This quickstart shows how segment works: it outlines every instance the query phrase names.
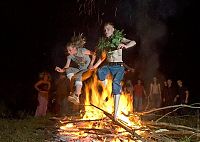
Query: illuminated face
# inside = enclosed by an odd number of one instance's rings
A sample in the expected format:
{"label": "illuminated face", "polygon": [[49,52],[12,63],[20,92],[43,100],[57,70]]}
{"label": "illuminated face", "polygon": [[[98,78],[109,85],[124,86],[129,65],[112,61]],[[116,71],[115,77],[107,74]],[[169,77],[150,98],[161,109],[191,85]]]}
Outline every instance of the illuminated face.
{"label": "illuminated face", "polygon": [[172,80],[168,79],[167,82],[167,83],[171,85],[172,84]]}
{"label": "illuminated face", "polygon": [[68,46],[67,48],[67,52],[71,55],[75,55],[77,52],[77,51],[76,47],[72,46]]}
{"label": "illuminated face", "polygon": [[44,80],[47,81],[49,77],[48,76],[46,73],[44,76]]}
{"label": "illuminated face", "polygon": [[178,86],[182,86],[182,81],[180,80],[177,81]]}
{"label": "illuminated face", "polygon": [[104,33],[106,37],[110,37],[113,33],[114,31],[114,27],[112,25],[108,24],[104,26]]}
{"label": "illuminated face", "polygon": [[153,81],[156,82],[157,80],[157,78],[155,77],[153,77]]}

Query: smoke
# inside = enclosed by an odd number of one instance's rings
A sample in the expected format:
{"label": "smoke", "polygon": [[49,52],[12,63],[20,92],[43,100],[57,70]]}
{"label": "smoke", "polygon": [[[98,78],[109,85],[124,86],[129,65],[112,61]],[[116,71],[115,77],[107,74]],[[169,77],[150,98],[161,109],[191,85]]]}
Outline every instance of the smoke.
{"label": "smoke", "polygon": [[155,76],[159,74],[160,61],[160,55],[163,51],[166,43],[168,39],[168,28],[166,23],[170,18],[178,15],[183,10],[185,6],[183,2],[179,2],[179,8],[177,2],[179,1],[173,0],[119,0],[112,4],[114,8],[104,14],[113,14],[109,17],[114,17],[114,22],[122,26],[123,28],[127,29],[126,34],[130,35],[134,38],[129,39],[139,39],[139,44],[137,40],[137,45],[139,49],[139,53],[135,67],[139,70],[139,77],[149,81]]}
{"label": "smoke", "polygon": [[[142,79],[143,78],[148,81],[152,80],[153,76],[155,76],[159,75],[159,68],[160,64],[159,60],[160,54],[162,51],[167,40],[167,27],[164,21],[166,18],[176,14],[176,10],[175,5],[176,4],[171,1],[169,1],[169,5],[167,4],[162,1],[156,1],[150,0],[144,1],[138,0],[136,1],[135,12],[136,14],[135,19],[137,34],[138,35],[140,40],[138,60],[136,64],[137,68],[141,71],[139,75]],[[169,7],[172,8],[170,11],[167,10]]]}

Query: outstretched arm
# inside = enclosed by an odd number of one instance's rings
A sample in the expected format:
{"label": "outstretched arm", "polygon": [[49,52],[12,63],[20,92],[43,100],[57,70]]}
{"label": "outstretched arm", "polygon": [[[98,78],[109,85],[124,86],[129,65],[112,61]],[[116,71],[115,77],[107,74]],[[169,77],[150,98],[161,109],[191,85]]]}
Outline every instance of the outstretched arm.
{"label": "outstretched arm", "polygon": [[119,44],[118,49],[122,49],[125,48],[126,49],[132,47],[136,45],[136,42],[133,40],[131,40],[124,38],[123,37],[122,42],[123,43]]}
{"label": "outstretched arm", "polygon": [[71,60],[72,59],[68,58],[65,66],[63,67],[65,68],[61,68],[56,66],[55,71],[59,72],[60,73],[66,72],[65,71],[68,67],[69,69],[69,67]]}
{"label": "outstretched arm", "polygon": [[86,50],[84,53],[84,54],[89,55],[93,56],[92,57],[89,67],[90,68],[92,68],[93,65],[95,60],[96,60],[96,52],[93,52],[89,50]]}
{"label": "outstretched arm", "polygon": [[95,64],[91,69],[95,69],[106,59],[106,55],[107,56],[105,51],[103,52],[102,52],[101,56]]}
{"label": "outstretched arm", "polygon": [[128,66],[127,64],[123,63],[123,66],[130,71],[133,72],[135,71],[135,69]]}

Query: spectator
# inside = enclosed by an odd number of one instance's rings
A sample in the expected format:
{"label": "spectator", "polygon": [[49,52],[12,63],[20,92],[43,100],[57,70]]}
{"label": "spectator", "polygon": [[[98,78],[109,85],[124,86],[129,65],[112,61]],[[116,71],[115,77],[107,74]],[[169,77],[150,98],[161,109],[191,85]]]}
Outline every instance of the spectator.
{"label": "spectator", "polygon": [[161,89],[160,84],[155,76],[154,78],[153,76],[153,81],[150,85],[150,95],[149,93],[150,100],[150,104],[152,108],[159,108],[161,104]]}
{"label": "spectator", "polygon": [[45,72],[43,72],[39,75],[40,79],[40,80],[36,82],[34,86],[35,88],[38,92],[38,103],[37,108],[35,114],[36,118],[38,116],[45,116],[47,111],[48,103],[48,99],[49,93],[50,87],[51,89],[50,77],[49,73]]}
{"label": "spectator", "polygon": [[144,86],[142,84],[140,79],[138,79],[137,81],[137,85],[136,83],[133,88],[134,94],[134,109],[137,113],[138,112],[142,111],[143,101],[143,96],[147,97],[146,96],[146,92]]}

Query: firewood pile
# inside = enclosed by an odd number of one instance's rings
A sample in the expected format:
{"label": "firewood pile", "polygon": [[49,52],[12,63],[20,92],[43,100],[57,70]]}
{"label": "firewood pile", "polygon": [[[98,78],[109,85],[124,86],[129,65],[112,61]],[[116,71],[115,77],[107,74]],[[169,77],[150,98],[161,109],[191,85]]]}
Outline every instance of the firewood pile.
{"label": "firewood pile", "polygon": [[[105,117],[98,119],[83,119],[80,117],[74,117],[70,116],[60,119],[58,119],[57,124],[57,133],[55,137],[55,141],[58,142],[106,142],[110,141],[115,142],[120,142],[124,141],[131,142],[131,141],[136,142],[176,142],[186,137],[190,138],[190,140],[195,142],[200,141],[200,128],[194,128],[176,124],[163,122],[159,121],[142,121],[140,118],[142,114],[130,114],[127,116],[129,120],[133,122],[130,126],[126,121],[120,119],[114,120],[113,115],[92,104],[91,106],[103,112]],[[148,112],[143,114],[143,115],[147,115]]]}

